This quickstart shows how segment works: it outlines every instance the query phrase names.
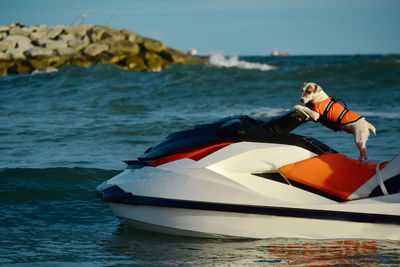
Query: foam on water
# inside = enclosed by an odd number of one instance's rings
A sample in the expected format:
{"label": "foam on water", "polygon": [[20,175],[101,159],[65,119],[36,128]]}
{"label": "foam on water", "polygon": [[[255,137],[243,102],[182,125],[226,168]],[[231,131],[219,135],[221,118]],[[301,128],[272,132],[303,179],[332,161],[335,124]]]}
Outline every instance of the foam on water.
{"label": "foam on water", "polygon": [[266,64],[249,62],[247,61],[241,60],[240,61],[238,56],[225,57],[223,54],[219,53],[215,53],[210,56],[209,60],[213,65],[223,67],[236,67],[242,69],[254,69],[264,71],[269,71],[275,69],[276,69],[276,67]]}

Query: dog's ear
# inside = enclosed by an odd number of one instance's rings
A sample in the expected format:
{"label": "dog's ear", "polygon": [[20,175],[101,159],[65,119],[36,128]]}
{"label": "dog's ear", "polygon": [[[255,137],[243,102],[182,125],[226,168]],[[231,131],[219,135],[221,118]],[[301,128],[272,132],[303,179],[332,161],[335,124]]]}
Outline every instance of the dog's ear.
{"label": "dog's ear", "polygon": [[322,87],[321,87],[317,84],[314,83],[313,86],[313,93],[319,92],[323,90]]}
{"label": "dog's ear", "polygon": [[321,90],[322,88],[320,86],[315,83],[311,82],[306,82],[308,83],[304,83],[302,89],[303,87],[303,91],[309,90],[310,93],[315,93]]}

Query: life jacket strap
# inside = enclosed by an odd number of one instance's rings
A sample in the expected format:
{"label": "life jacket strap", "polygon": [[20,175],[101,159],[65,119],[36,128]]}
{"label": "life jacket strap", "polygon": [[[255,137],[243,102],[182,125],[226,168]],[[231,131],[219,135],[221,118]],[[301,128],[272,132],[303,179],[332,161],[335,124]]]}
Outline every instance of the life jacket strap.
{"label": "life jacket strap", "polygon": [[348,111],[346,107],[341,113],[339,117],[336,122],[336,123],[340,125],[341,122],[345,115]]}
{"label": "life jacket strap", "polygon": [[342,104],[345,108],[346,109],[347,109],[347,105],[346,104],[343,100],[338,98],[339,99],[332,99],[335,100],[337,102],[342,102]]}
{"label": "life jacket strap", "polygon": [[326,118],[327,118],[327,115],[333,105],[336,101],[333,99],[331,99],[330,103],[329,103],[324,111],[325,112],[321,115]]}

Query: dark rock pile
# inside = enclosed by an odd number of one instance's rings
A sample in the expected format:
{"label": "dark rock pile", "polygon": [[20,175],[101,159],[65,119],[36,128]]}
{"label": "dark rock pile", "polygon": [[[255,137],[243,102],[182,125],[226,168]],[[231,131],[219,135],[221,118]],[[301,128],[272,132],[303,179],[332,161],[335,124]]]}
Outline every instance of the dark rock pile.
{"label": "dark rock pile", "polygon": [[202,64],[207,62],[201,59],[187,55],[180,51],[169,48],[159,41],[143,37],[126,29],[118,30],[113,27],[94,25],[66,26],[62,25],[52,26],[31,26],[12,25],[8,26],[0,26],[0,76],[11,74],[18,74],[30,73],[36,70],[53,70],[65,65],[89,66],[100,62],[106,64],[112,64],[123,69],[139,71],[160,71],[168,67],[172,64]]}

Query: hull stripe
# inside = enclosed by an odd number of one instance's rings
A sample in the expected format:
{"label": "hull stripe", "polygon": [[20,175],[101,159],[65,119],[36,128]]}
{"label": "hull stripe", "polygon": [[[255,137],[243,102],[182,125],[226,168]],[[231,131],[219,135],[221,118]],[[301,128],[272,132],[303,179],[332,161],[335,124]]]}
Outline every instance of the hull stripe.
{"label": "hull stripe", "polygon": [[108,185],[104,184],[104,188],[98,188],[99,197],[108,202],[132,205],[142,205],[162,207],[201,210],[224,212],[242,213],[249,214],[265,215],[289,217],[329,220],[350,221],[354,222],[392,224],[400,225],[400,215],[392,215],[365,213],[343,211],[321,210],[298,208],[294,208],[267,206],[247,205],[196,201],[180,200],[173,199],[133,195],[124,191],[116,185]]}

